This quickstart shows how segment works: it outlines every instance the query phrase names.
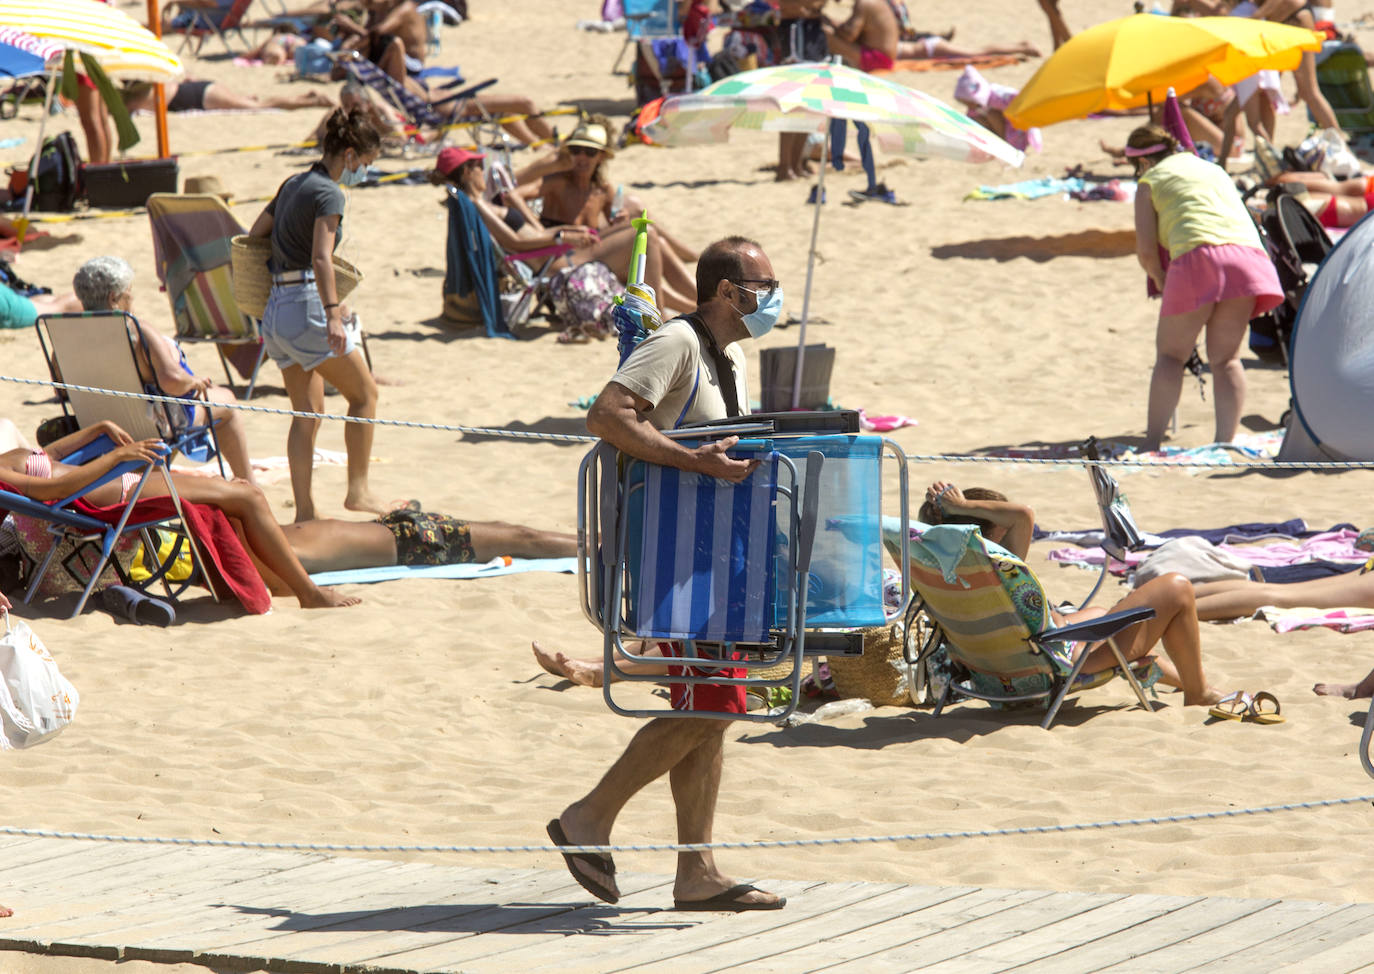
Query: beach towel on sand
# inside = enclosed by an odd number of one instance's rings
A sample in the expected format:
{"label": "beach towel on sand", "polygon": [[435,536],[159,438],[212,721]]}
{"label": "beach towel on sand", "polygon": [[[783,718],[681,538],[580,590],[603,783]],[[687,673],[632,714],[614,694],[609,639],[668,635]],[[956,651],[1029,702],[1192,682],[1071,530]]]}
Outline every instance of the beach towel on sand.
{"label": "beach towel on sand", "polygon": [[485,564],[418,565],[414,566],[399,565],[320,573],[310,576],[318,585],[367,584],[391,580],[423,578],[458,579],[481,578],[535,571],[562,573],[574,573],[576,569],[576,557],[541,559],[510,559],[508,564],[501,560]]}

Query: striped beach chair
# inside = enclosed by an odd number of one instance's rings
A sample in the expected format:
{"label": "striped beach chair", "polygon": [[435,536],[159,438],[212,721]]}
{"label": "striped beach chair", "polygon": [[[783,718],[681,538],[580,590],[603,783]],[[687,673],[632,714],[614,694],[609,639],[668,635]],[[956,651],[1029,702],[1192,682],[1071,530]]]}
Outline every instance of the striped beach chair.
{"label": "striped beach chair", "polygon": [[[616,701],[610,679],[603,686],[610,709],[628,716],[716,716],[730,719],[781,720],[796,707],[805,656],[862,653],[861,628],[885,625],[902,614],[883,605],[882,464],[888,454],[898,460],[902,512],[906,507],[905,458],[892,442],[850,432],[811,436],[803,425],[810,413],[741,418],[728,424],[670,432],[690,445],[721,436],[744,435],[731,454],[761,461],[749,479],[735,484],[622,456],[601,443],[583,461],[579,491],[580,584],[584,613],[603,633],[607,671],[627,681],[662,682],[662,677],[628,673],[618,665],[624,661],[662,662],[627,650],[626,640],[675,641],[685,646],[680,661],[693,675],[672,678],[672,682],[791,689],[789,706],[765,713],[740,715],[625,708]],[[744,669],[743,677],[722,677],[719,670]]]}
{"label": "striped beach chair", "polygon": [[207,341],[216,343],[230,388],[235,388],[230,363],[249,384],[242,398],[251,399],[265,351],[256,320],[241,311],[234,296],[230,240],[246,232],[220,196],[205,194],[158,194],[148,197],[147,208],[152,230],[157,274],[168,296],[179,341]]}
{"label": "striped beach chair", "polygon": [[[1118,674],[1128,682],[1143,708],[1151,710],[1137,675],[1153,661],[1147,658],[1128,664],[1112,637],[1125,629],[1156,615],[1150,607],[1127,610],[1056,628],[1041,584],[1026,564],[996,544],[985,541],[975,525],[917,525],[911,529],[909,540],[910,581],[915,592],[924,602],[923,611],[939,625],[949,657],[961,679],[946,682],[935,711],[937,717],[954,694],[1002,704],[1042,701],[1048,706],[1041,727],[1049,729],[1065,699],[1071,694],[1103,684]],[[1081,677],[1088,653],[1072,659],[1073,643],[1105,640],[1118,661],[1117,668]],[[886,537],[894,555],[901,529],[894,524]]]}

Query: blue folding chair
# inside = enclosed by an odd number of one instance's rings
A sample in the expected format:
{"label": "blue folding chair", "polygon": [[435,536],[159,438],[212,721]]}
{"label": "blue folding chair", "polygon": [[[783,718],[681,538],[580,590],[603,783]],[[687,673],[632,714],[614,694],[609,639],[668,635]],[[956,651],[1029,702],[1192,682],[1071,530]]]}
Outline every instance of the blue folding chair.
{"label": "blue folding chair", "polygon": [[[782,720],[796,708],[805,656],[862,653],[861,629],[885,625],[900,617],[905,605],[889,611],[883,604],[882,464],[888,453],[898,462],[901,521],[905,525],[907,481],[904,453],[888,439],[858,435],[857,413],[786,413],[743,417],[728,422],[675,430],[668,434],[691,445],[728,435],[743,435],[731,455],[761,461],[751,476],[739,485],[622,456],[601,443],[582,461],[579,489],[579,583],[584,614],[604,633],[605,699],[613,711],[628,716],[700,716],[759,721]],[[664,682],[664,677],[625,672],[621,661],[663,663],[662,659],[628,651],[625,639],[683,642],[683,655],[671,661],[700,675],[672,676],[671,682],[792,689],[790,704],[762,714],[630,709],[615,701],[612,676],[630,682]],[[744,677],[720,677],[719,670],[744,668]],[[781,676],[748,673],[783,666]],[[903,556],[903,593],[910,592]]]}
{"label": "blue folding chair", "polygon": [[[418,127],[435,129],[443,132],[462,118],[468,100],[483,90],[497,83],[497,79],[491,79],[454,91],[465,80],[460,77],[442,86],[438,90],[450,92],[442,98],[430,101],[418,96],[356,51],[344,51],[336,55],[337,62],[352,79],[378,92],[387,103],[403,113],[409,123]],[[479,130],[490,128],[499,136],[499,123],[484,113],[477,120]]]}
{"label": "blue folding chair", "polygon": [[[61,566],[84,588],[71,616],[79,615],[107,565],[114,569],[122,584],[144,590],[160,581],[167,596],[174,601],[190,582],[173,587],[165,576],[181,554],[181,538],[173,545],[169,555],[162,559],[151,529],[181,521],[184,526],[181,502],[166,465],[170,450],[150,462],[125,462],[68,497],[47,503],[25,497],[0,481],[0,510],[44,522],[53,542],[44,557],[36,566],[21,600],[30,602],[51,567],[63,539],[70,539],[75,546]],[[141,473],[140,481],[132,490],[117,521],[111,523],[94,516],[80,506],[91,490],[130,473]],[[138,584],[130,579],[114,554],[116,543],[129,534],[142,539],[145,566],[150,569],[150,577]],[[150,477],[156,473],[164,479],[175,515],[140,516],[137,503]],[[57,460],[79,466],[111,450],[115,444],[105,435]],[[205,562],[188,530],[183,534],[197,566]]]}
{"label": "blue folding chair", "polygon": [[118,397],[78,390],[68,390],[63,399],[64,412],[75,419],[78,428],[87,428],[101,421],[112,421],[136,439],[161,439],[175,452],[201,463],[217,458],[222,476],[225,468],[212,423],[197,424],[188,419],[191,405],[204,405],[203,400],[187,400],[185,405],[134,398],[144,394],[166,395],[155,383],[145,383],[140,373],[155,374],[147,347],[138,349],[129,330],[138,326],[135,318],[122,310],[63,314],[41,315],[35,320],[40,342],[53,380],[131,394]]}

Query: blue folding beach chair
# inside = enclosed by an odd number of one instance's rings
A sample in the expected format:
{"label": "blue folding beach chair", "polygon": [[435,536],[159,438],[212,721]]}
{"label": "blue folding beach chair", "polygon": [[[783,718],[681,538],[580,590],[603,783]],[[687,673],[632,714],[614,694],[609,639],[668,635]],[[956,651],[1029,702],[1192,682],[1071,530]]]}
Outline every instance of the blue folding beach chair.
{"label": "blue folding beach chair", "polygon": [[[584,614],[604,633],[605,699],[613,711],[628,716],[701,716],[762,721],[783,719],[796,708],[805,656],[862,653],[861,629],[887,625],[900,616],[906,605],[888,611],[883,602],[882,470],[885,455],[897,460],[901,524],[906,525],[907,476],[904,453],[891,440],[858,434],[857,413],[763,414],[669,432],[690,446],[728,435],[743,436],[731,455],[761,460],[757,470],[738,485],[623,456],[601,443],[582,461],[579,489],[579,583]],[[671,682],[791,688],[791,703],[767,713],[742,715],[697,711],[629,709],[616,702],[611,675],[630,682],[664,682],[664,677],[625,672],[622,661],[662,663],[663,659],[629,652],[625,639],[683,642],[683,655],[671,662],[694,671]],[[744,668],[744,677],[721,677],[720,669]],[[903,548],[903,593],[910,592]],[[755,671],[783,667],[766,677]]]}
{"label": "blue folding beach chair", "polygon": [[[190,582],[173,587],[165,575],[180,556],[183,534],[172,528],[178,539],[164,558],[152,530],[184,521],[180,499],[167,468],[168,451],[150,462],[125,462],[68,497],[46,503],[31,499],[0,483],[0,511],[43,522],[53,540],[42,560],[34,567],[22,599],[26,603],[32,599],[55,560],[61,540],[71,540],[73,549],[60,566],[83,587],[71,617],[79,615],[107,566],[114,569],[122,584],[145,591],[159,581],[169,599],[174,601]],[[131,473],[140,473],[140,480],[130,493],[118,519],[112,523],[96,517],[80,506],[91,490]],[[150,569],[150,576],[139,583],[131,579],[115,556],[116,543],[130,534],[142,540],[145,566]],[[138,501],[150,477],[156,474],[164,480],[174,511],[174,516],[145,516],[137,510]],[[57,459],[73,465],[81,465],[115,448],[112,440],[102,435],[83,447]],[[196,565],[204,565],[203,558],[188,530],[183,533]]]}
{"label": "blue folding beach chair", "polygon": [[[427,100],[415,94],[356,51],[343,51],[336,56],[337,62],[352,79],[378,92],[387,103],[403,113],[409,123],[418,127],[435,129],[442,133],[449,127],[457,123],[463,115],[466,102],[481,91],[497,83],[497,79],[489,79],[456,91],[452,90],[465,81],[460,77],[439,88],[449,93],[436,100]],[[500,124],[484,113],[475,120],[479,137],[491,130],[499,143]]]}

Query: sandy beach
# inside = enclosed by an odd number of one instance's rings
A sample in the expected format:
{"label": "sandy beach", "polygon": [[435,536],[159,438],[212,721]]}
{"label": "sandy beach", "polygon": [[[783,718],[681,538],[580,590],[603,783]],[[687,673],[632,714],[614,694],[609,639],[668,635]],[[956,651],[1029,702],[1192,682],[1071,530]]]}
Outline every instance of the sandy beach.
{"label": "sandy beach", "polygon": [[[529,652],[531,638],[582,656],[599,653],[600,635],[580,615],[572,576],[534,573],[476,581],[401,581],[353,588],[361,607],[309,613],[282,597],[268,616],[247,616],[199,597],[180,608],[173,629],[133,628],[98,610],[69,621],[59,606],[20,607],[83,696],[78,720],[54,743],[0,759],[0,825],[105,833],[302,842],[543,844],[543,825],[602,774],[639,725],[608,712],[599,694],[540,672]],[[1121,117],[1056,124],[1021,169],[879,155],[880,174],[904,206],[843,204],[862,173],[827,174],[809,338],[838,348],[831,394],[839,405],[919,420],[890,436],[911,456],[1074,445],[1090,435],[1131,443],[1142,437],[1157,305],[1146,300],[1127,202],[964,201],[976,186],[1111,167],[1097,140],[1121,143],[1136,122]],[[887,708],[792,729],[738,725],[731,731],[715,835],[722,840],[871,835],[1067,823],[1241,808],[1374,793],[1356,755],[1365,703],[1314,697],[1314,681],[1354,682],[1374,664],[1371,636],[1310,630],[1283,635],[1255,621],[1203,627],[1204,663],[1215,686],[1276,693],[1288,722],[1275,726],[1213,722],[1168,692],[1157,714],[1141,713],[1120,681],[1069,706],[1049,733],[1033,717],[963,703],[935,720],[926,709]],[[1374,838],[1369,808],[1358,805],[1205,822],[1065,835],[736,852],[719,859],[738,878],[814,878],[1351,901],[1374,900],[1374,880],[1357,852]],[[583,433],[579,398],[596,394],[617,364],[613,343],[564,347],[542,320],[518,343],[450,331],[439,321],[446,224],[438,190],[424,185],[351,190],[342,253],[367,273],[355,297],[382,387],[380,417],[473,426]],[[812,216],[805,184],[773,182],[774,138],[744,131],[722,145],[667,150],[632,145],[613,160],[609,174],[694,247],[740,232],[761,241],[799,314]],[[501,519],[572,532],[581,446],[392,428],[376,433],[373,490],[477,521]],[[624,120],[634,101],[624,79],[608,73],[624,35],[575,31],[599,6],[589,0],[473,0],[474,20],[445,31],[440,61],[546,106],[573,104]],[[1163,470],[1121,474],[1138,521],[1149,530],[1290,519],[1367,527],[1374,474]],[[249,225],[277,185],[310,156],[207,151],[305,138],[320,116],[314,111],[172,116],[169,129],[183,177],[215,175],[236,198],[235,215]],[[62,292],[83,259],[117,252],[135,266],[137,315],[170,334],[171,314],[159,289],[145,217],[43,223],[52,236],[18,258],[21,276]],[[914,493],[936,478],[996,487],[1033,505],[1043,528],[1094,528],[1097,510],[1082,468],[917,461],[910,468]],[[1027,0],[930,0],[917,19],[972,44],[1019,38],[1050,48],[1044,16]],[[1289,401],[1287,373],[1247,357],[1246,432],[1274,430]],[[645,788],[619,819],[617,840],[671,841],[674,812],[666,782]],[[190,74],[253,92],[308,89],[310,82],[278,83],[277,69],[190,58]],[[60,410],[42,389],[0,382],[0,411],[27,432]],[[1175,443],[1199,447],[1211,438],[1214,404],[1186,381]],[[47,377],[32,331],[0,332],[0,374]],[[1055,599],[1082,598],[1093,575],[1048,563],[1041,543],[1029,559]],[[245,420],[254,457],[285,454],[286,419],[253,413]],[[314,475],[320,516],[343,516],[344,468],[324,465]],[[1129,3],[1063,0],[1074,30],[1129,12]],[[557,855],[426,857],[446,863],[561,868]],[[895,74],[896,79],[951,102],[957,71]],[[3,155],[12,165],[33,145],[38,113],[30,108],[0,130],[28,141]],[[279,372],[267,363],[257,404],[287,408]],[[669,855],[621,854],[621,870],[671,872]],[[292,520],[285,477],[264,485],[279,520]],[[987,70],[998,83],[1022,85],[1040,61]],[[1301,109],[1279,119],[1282,144],[1297,144],[1307,125]],[[195,371],[222,376],[210,345],[186,347]],[[152,118],[140,115],[139,157],[153,153]],[[342,451],[342,425],[326,423],[319,445]],[[796,344],[792,326],[765,336],[763,348]],[[1337,10],[1342,24],[1374,10],[1363,0]],[[80,970],[22,958],[18,971]],[[425,166],[426,161],[381,159],[386,171]],[[750,387],[758,398],[758,358],[750,348]],[[74,111],[52,121],[79,132]]]}

